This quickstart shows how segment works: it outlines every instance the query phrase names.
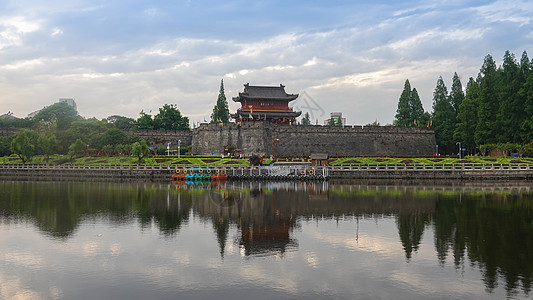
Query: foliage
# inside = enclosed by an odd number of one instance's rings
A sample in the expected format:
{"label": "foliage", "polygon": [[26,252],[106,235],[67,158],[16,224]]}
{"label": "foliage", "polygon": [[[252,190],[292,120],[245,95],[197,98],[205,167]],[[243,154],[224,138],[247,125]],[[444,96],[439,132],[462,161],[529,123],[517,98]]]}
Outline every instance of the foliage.
{"label": "foliage", "polygon": [[32,158],[36,153],[38,134],[32,130],[24,129],[19,133],[18,133],[11,143],[11,152],[17,155],[21,160],[23,164],[30,162]]}
{"label": "foliage", "polygon": [[116,128],[123,130],[130,130],[134,129],[136,125],[136,121],[134,119],[122,116],[117,115],[113,115],[103,120],[113,125]]}
{"label": "foliage", "polygon": [[101,148],[109,145],[113,147],[113,148],[120,144],[129,144],[130,142],[130,137],[124,132],[123,131],[116,128],[110,128],[104,133],[95,140],[95,143],[97,148]]}
{"label": "foliage", "polygon": [[55,148],[57,144],[57,140],[55,135],[53,133],[49,132],[44,132],[46,133],[41,133],[38,138],[38,144],[40,152],[46,156],[46,161],[48,164],[49,158],[49,156],[54,153]]}
{"label": "foliage", "polygon": [[76,110],[65,102],[60,102],[44,108],[40,111],[33,117],[32,121],[36,123],[41,122],[45,122],[51,124],[56,124],[58,129],[62,130],[68,128],[73,121],[78,120],[83,118],[78,115],[78,113]]}
{"label": "foliage", "polygon": [[12,118],[8,117],[6,118],[0,118],[0,128],[28,128],[30,127],[32,123],[30,119],[26,118]]}
{"label": "foliage", "polygon": [[142,141],[133,143],[132,148],[132,154],[137,157],[138,157],[138,163],[141,163],[142,159],[144,156],[148,156],[149,152],[149,148],[145,140],[140,140]]}
{"label": "foliage", "polygon": [[467,85],[466,94],[465,98],[459,106],[459,110],[457,114],[456,124],[454,132],[454,139],[457,140],[462,141],[463,145],[468,149],[476,149],[475,132],[477,125],[477,110],[479,98],[479,84],[471,77]]}
{"label": "foliage", "polygon": [[309,112],[306,112],[304,116],[301,120],[301,124],[304,125],[311,125],[311,122]]}
{"label": "foliage", "polygon": [[7,137],[0,137],[0,156],[7,156],[11,154],[11,143],[15,136],[9,136]]}
{"label": "foliage", "polygon": [[432,124],[435,131],[436,142],[440,147],[441,151],[444,150],[444,153],[448,153],[453,149],[455,144],[453,138],[455,123],[455,114],[451,101],[450,103],[451,98],[448,95],[447,89],[441,76],[439,78],[433,96],[433,109]]}
{"label": "foliage", "polygon": [[330,118],[328,122],[327,126],[332,126],[332,127],[336,125],[335,119],[334,118]]}
{"label": "foliage", "polygon": [[342,121],[340,117],[338,117],[335,122],[335,126],[340,127],[344,126],[342,125]]}
{"label": "foliage", "polygon": [[165,104],[163,107],[159,108],[159,113],[155,116],[153,121],[154,129],[159,130],[189,130],[189,120],[187,117],[183,117],[175,104]]}
{"label": "foliage", "polygon": [[140,116],[137,120],[137,128],[143,130],[149,130],[154,129],[154,122],[151,115],[147,114],[142,110],[141,109]]}
{"label": "foliage", "polygon": [[69,151],[68,153],[71,158],[71,159],[77,156],[81,156],[84,150],[86,149],[86,145],[82,140],[78,138],[74,143],[69,146]]}
{"label": "foliage", "polygon": [[425,122],[423,121],[424,117],[424,112],[423,107],[416,88],[411,89],[410,81],[407,79],[404,85],[404,88],[399,98],[397,111],[394,122],[396,126],[426,126]]}
{"label": "foliage", "polygon": [[223,78],[221,81],[219,93],[217,100],[217,102],[213,109],[213,111],[211,115],[211,123],[228,123],[230,119],[230,115],[228,105],[224,91],[224,87]]}

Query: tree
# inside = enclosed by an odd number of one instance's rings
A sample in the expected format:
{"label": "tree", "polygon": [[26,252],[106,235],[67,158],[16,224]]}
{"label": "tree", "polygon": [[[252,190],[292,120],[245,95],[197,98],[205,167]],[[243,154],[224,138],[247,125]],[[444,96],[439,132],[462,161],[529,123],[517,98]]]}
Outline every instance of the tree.
{"label": "tree", "polygon": [[519,91],[520,96],[524,98],[524,110],[526,114],[526,117],[523,121],[521,127],[522,136],[522,140],[527,143],[533,140],[533,72],[531,63],[528,58],[526,53],[522,54],[521,65],[521,71],[525,78],[525,81],[522,87]]}
{"label": "tree", "polygon": [[469,149],[476,149],[475,136],[475,132],[477,125],[477,110],[480,94],[480,90],[478,82],[471,77],[470,78],[466,90],[466,95],[459,107],[457,115],[457,120],[454,133],[454,139],[460,141]]}
{"label": "tree", "polygon": [[499,132],[497,137],[499,142],[505,143],[510,142],[517,143],[522,141],[521,127],[523,123],[528,117],[524,109],[526,95],[520,94],[520,90],[524,85],[526,81],[525,74],[522,74],[521,69],[516,60],[515,55],[506,50],[503,60],[502,68],[498,70],[499,76],[498,80],[499,82],[498,96],[499,106],[497,125]]}
{"label": "tree", "polygon": [[311,125],[310,116],[308,112],[307,111],[301,121],[301,124],[304,125]]}
{"label": "tree", "polygon": [[68,153],[71,158],[71,159],[75,156],[81,156],[83,152],[86,148],[86,145],[79,137],[74,143],[69,146],[69,151]]}
{"label": "tree", "polygon": [[452,151],[453,147],[454,147],[453,136],[455,124],[455,112],[448,96],[448,93],[442,77],[439,77],[433,96],[433,111],[432,122],[435,133],[436,142],[445,152]]}
{"label": "tree", "polygon": [[38,147],[42,153],[46,156],[46,163],[48,164],[49,160],[49,156],[54,153],[55,148],[57,144],[57,140],[55,135],[51,132],[44,132],[46,133],[41,133],[38,138]]}
{"label": "tree", "polygon": [[31,161],[32,157],[36,154],[36,146],[38,135],[34,130],[23,129],[20,133],[18,133],[11,143],[11,152],[19,156],[19,157],[24,165],[27,162]]}
{"label": "tree", "polygon": [[130,130],[134,128],[136,124],[136,122],[134,119],[122,116],[117,115],[113,115],[105,119],[104,120],[113,125],[117,128],[123,130]]}
{"label": "tree", "polygon": [[455,113],[457,115],[459,111],[459,108],[465,96],[463,91],[462,88],[462,84],[459,77],[455,71],[452,81],[452,85],[449,96],[450,98],[450,103],[451,103]]}
{"label": "tree", "polygon": [[117,145],[122,144],[128,144],[130,140],[129,136],[124,132],[116,128],[111,128],[101,135],[98,140],[96,144],[100,148],[107,145],[111,145],[114,149]]}
{"label": "tree", "polygon": [[163,107],[159,108],[159,112],[154,118],[154,129],[161,130],[189,130],[189,120],[187,117],[183,117],[175,104],[165,104]]}
{"label": "tree", "polygon": [[213,111],[211,115],[211,123],[228,123],[230,118],[230,115],[228,105],[224,91],[224,89],[223,78],[221,81],[219,93],[217,100],[217,102],[213,109]]}
{"label": "tree", "polygon": [[132,144],[132,148],[131,150],[133,155],[137,157],[138,157],[138,163],[140,164],[142,160],[143,156],[147,156],[149,153],[149,148],[145,140],[141,140],[140,142],[136,142]]}
{"label": "tree", "polygon": [[404,88],[399,98],[397,112],[395,118],[395,122],[397,126],[408,126],[412,123],[411,110],[409,105],[409,101],[411,92],[411,88],[409,80],[407,79],[404,84]]}
{"label": "tree", "polygon": [[496,119],[499,110],[499,106],[497,90],[498,80],[497,75],[496,64],[491,55],[486,55],[483,65],[480,71],[481,80],[480,81],[480,95],[477,113],[478,120],[475,135],[476,144],[481,145],[481,144],[496,143],[498,131]]}
{"label": "tree", "polygon": [[335,120],[334,118],[330,118],[327,125],[329,126],[333,126],[331,127],[335,126]]}
{"label": "tree", "polygon": [[9,136],[7,137],[0,137],[0,157],[3,156],[8,156],[12,153],[11,150],[11,143],[15,136]]}
{"label": "tree", "polygon": [[154,122],[151,115],[147,114],[142,110],[141,109],[140,116],[137,120],[137,128],[143,130],[149,130],[154,129]]}
{"label": "tree", "polygon": [[44,108],[35,115],[32,120],[37,123],[41,121],[51,123],[49,124],[56,123],[59,130],[67,129],[73,121],[78,120],[83,118],[77,114],[79,113],[76,110],[76,109],[69,105],[65,102],[60,102],[52,105],[48,107]]}
{"label": "tree", "polygon": [[342,121],[340,117],[338,117],[335,122],[335,126],[340,127],[344,126],[342,125]]}
{"label": "tree", "polygon": [[413,120],[413,124],[415,124],[415,122],[417,126],[423,126],[420,123],[424,115],[424,110],[416,88],[413,88],[409,100],[409,106],[411,110],[411,115]]}
{"label": "tree", "polygon": [[404,88],[400,96],[398,103],[397,113],[394,122],[396,126],[425,126],[422,121],[424,118],[424,110],[416,88],[412,89],[409,80],[407,79],[404,85]]}

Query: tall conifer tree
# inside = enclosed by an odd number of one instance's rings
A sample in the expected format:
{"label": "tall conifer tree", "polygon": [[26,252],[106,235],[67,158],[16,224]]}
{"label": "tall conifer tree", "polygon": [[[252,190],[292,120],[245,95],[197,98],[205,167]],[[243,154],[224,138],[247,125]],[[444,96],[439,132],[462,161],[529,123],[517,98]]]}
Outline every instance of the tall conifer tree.
{"label": "tall conifer tree", "polygon": [[432,122],[435,132],[436,141],[440,148],[447,153],[453,150],[455,144],[453,139],[453,135],[455,123],[455,112],[448,96],[448,93],[442,77],[439,77],[433,96],[433,111]]}
{"label": "tall conifer tree", "polygon": [[217,104],[214,106],[213,111],[211,117],[211,123],[228,123],[230,118],[229,110],[228,105],[224,91],[224,89],[223,78],[221,81],[219,93],[217,101]]}
{"label": "tall conifer tree", "polygon": [[480,91],[478,82],[471,77],[470,78],[466,90],[466,95],[459,107],[457,115],[457,121],[454,134],[454,138],[459,141],[460,140],[470,153],[474,153],[476,148],[475,138],[475,132],[477,125],[477,109],[479,101]]}
{"label": "tall conifer tree", "polygon": [[496,64],[491,55],[486,55],[483,65],[480,71],[481,80],[480,81],[480,95],[478,109],[477,111],[478,119],[475,136],[476,144],[480,145],[492,143],[497,143],[497,136],[498,132],[497,123],[497,116],[499,109],[499,104],[497,90],[498,81],[497,74]]}
{"label": "tall conifer tree", "polygon": [[395,122],[394,122],[396,126],[425,126],[424,122],[427,121],[424,115],[424,110],[416,88],[411,89],[410,81],[407,79],[404,85],[404,88],[400,96],[398,103],[397,113],[395,117]]}

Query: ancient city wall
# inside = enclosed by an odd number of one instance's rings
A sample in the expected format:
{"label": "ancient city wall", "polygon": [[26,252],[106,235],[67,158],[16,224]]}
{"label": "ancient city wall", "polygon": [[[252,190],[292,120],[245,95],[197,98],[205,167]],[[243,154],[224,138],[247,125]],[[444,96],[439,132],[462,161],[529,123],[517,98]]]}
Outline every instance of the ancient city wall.
{"label": "ancient city wall", "polygon": [[246,153],[284,155],[308,155],[312,153],[327,153],[331,155],[432,155],[435,150],[435,139],[434,130],[427,128],[405,127],[376,127],[346,126],[342,128],[323,126],[314,126],[276,125],[260,122],[239,125],[233,124],[220,125],[216,124],[203,124],[194,130],[192,139],[193,151],[199,154],[208,154],[214,152],[221,153],[226,145],[232,145]]}
{"label": "ancient city wall", "polygon": [[[435,150],[435,138],[434,131],[429,128],[405,127],[378,127],[346,126],[342,128],[325,126],[277,125],[261,122],[251,122],[240,125],[232,124],[201,124],[201,126],[190,131],[167,131],[149,130],[129,131],[129,132],[149,141],[151,146],[156,147],[161,146],[165,148],[169,142],[172,149],[177,147],[179,139],[182,147],[192,146],[193,154],[203,154],[222,153],[226,146],[231,145],[246,154],[277,155],[308,155],[314,153],[326,153],[330,155],[432,155]],[[14,133],[5,129],[4,134],[9,135]]]}
{"label": "ancient city wall", "polygon": [[180,142],[181,147],[186,147],[192,144],[192,131],[176,131],[168,130],[170,131],[160,130],[136,130],[134,131],[128,131],[129,134],[133,134],[138,136],[145,140],[149,141],[149,146],[156,147],[167,147],[168,143],[170,143],[170,147],[174,148],[178,146],[178,140],[182,142]]}

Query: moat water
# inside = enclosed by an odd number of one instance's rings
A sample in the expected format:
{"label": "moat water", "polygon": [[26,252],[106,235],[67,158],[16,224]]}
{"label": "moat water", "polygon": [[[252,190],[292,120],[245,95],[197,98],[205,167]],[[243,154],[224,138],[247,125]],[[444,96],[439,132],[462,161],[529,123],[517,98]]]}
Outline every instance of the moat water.
{"label": "moat water", "polygon": [[533,263],[533,184],[499,183],[468,184],[460,183],[438,184],[386,183],[231,183],[219,185],[174,185],[170,183],[6,182],[0,182],[0,299],[232,299],[298,299],[325,298],[348,299],[521,299],[532,297]]}

